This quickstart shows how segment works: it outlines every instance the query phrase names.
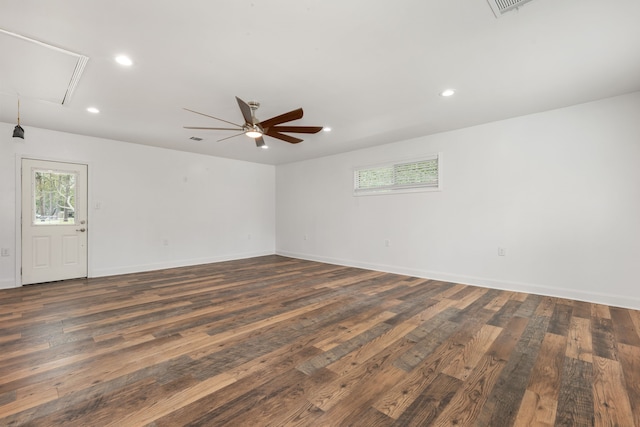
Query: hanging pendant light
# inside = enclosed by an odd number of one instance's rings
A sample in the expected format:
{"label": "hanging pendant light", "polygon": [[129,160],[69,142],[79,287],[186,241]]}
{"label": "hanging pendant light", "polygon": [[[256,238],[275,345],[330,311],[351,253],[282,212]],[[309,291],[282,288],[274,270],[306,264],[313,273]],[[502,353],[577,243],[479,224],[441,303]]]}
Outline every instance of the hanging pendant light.
{"label": "hanging pendant light", "polygon": [[13,133],[13,137],[15,138],[19,138],[24,139],[24,130],[20,125],[20,106],[19,97],[18,100],[18,111],[17,124],[14,129]]}

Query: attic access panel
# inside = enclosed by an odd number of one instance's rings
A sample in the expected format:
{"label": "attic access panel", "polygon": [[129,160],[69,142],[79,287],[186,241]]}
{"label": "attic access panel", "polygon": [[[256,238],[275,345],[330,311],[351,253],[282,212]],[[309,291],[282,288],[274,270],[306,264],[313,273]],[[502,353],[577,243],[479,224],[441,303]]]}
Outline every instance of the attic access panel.
{"label": "attic access panel", "polygon": [[52,102],[58,104],[64,104],[68,102],[77,84],[89,58],[83,55],[60,48],[25,36],[0,29],[0,52],[4,52],[0,57],[0,93],[11,96],[30,98]]}

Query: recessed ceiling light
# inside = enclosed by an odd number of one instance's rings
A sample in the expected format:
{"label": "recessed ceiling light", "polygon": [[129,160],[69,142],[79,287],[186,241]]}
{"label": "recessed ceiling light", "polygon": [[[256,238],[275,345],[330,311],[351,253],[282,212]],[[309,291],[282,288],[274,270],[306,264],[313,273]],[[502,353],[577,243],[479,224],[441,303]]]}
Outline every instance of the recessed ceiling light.
{"label": "recessed ceiling light", "polygon": [[132,60],[128,57],[124,55],[120,55],[115,58],[115,60],[121,65],[126,66],[130,66],[133,64]]}
{"label": "recessed ceiling light", "polygon": [[455,90],[453,89],[446,89],[440,93],[440,96],[447,97],[449,97],[455,94]]}
{"label": "recessed ceiling light", "polygon": [[333,129],[330,127],[323,127],[322,131],[323,130],[325,132],[329,132]]}
{"label": "recessed ceiling light", "polygon": [[262,145],[261,148],[263,149],[267,149],[270,148],[266,145]]}
{"label": "recessed ceiling light", "polygon": [[101,111],[97,108],[93,107],[89,107],[88,106],[87,111],[94,114],[97,114]]}

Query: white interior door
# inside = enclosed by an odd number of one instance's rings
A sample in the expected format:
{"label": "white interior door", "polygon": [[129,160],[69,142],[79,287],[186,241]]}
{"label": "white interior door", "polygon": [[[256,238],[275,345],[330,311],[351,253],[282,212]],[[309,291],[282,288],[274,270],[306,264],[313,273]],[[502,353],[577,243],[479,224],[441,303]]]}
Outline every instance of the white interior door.
{"label": "white interior door", "polygon": [[87,165],[23,159],[22,164],[22,284],[40,283],[75,278],[87,277]]}

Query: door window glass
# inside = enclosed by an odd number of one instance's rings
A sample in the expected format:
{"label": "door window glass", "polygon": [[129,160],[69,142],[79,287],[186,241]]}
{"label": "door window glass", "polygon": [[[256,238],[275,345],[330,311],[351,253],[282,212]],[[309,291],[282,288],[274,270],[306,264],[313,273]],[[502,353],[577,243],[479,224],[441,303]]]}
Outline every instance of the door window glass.
{"label": "door window glass", "polygon": [[33,225],[75,225],[76,190],[77,173],[62,172],[39,170],[34,170],[33,211]]}

